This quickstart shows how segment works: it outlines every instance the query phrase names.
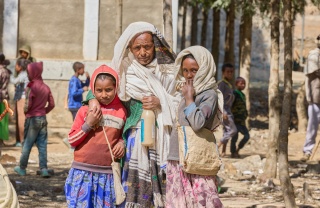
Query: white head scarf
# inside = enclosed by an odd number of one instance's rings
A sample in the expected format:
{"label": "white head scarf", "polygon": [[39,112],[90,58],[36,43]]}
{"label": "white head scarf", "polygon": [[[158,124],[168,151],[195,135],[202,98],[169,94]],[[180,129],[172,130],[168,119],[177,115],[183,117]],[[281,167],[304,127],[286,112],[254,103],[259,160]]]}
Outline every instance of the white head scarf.
{"label": "white head scarf", "polygon": [[196,74],[193,81],[193,85],[195,90],[195,96],[202,92],[209,89],[214,89],[218,96],[218,109],[217,114],[214,120],[214,126],[218,127],[222,123],[223,101],[223,96],[221,92],[218,88],[218,86],[215,79],[216,67],[214,60],[210,52],[205,48],[201,46],[192,46],[185,49],[179,53],[176,59],[175,64],[177,74],[176,79],[178,84],[185,83],[185,79],[182,73],[181,66],[183,57],[189,54],[192,54],[196,61],[199,66],[199,69]]}

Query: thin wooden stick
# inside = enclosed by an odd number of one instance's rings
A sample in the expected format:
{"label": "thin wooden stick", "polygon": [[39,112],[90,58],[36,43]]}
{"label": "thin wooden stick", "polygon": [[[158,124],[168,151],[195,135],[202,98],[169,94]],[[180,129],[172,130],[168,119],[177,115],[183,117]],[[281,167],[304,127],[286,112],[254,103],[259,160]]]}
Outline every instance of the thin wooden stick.
{"label": "thin wooden stick", "polygon": [[5,110],[1,113],[0,118],[0,122],[4,117],[8,112],[12,117],[14,113],[13,111],[10,107],[6,99],[4,99],[3,102],[5,106]]}

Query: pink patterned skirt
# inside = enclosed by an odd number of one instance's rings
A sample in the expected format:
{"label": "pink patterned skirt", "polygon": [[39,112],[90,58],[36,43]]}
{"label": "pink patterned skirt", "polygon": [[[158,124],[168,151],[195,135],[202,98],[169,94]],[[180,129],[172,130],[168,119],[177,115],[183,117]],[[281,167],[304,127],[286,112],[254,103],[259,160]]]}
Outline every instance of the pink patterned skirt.
{"label": "pink patterned skirt", "polygon": [[168,161],[167,167],[166,196],[166,208],[184,208],[182,207],[190,208],[210,207],[211,208],[224,208],[219,198],[217,191],[216,180],[216,176],[205,176],[190,174],[183,172],[180,166],[178,161]]}

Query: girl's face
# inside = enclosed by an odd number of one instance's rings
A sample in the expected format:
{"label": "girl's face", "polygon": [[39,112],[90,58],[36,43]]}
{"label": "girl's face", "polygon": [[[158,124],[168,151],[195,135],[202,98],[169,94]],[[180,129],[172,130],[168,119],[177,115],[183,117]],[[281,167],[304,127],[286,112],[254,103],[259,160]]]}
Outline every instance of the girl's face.
{"label": "girl's face", "polygon": [[22,67],[17,64],[16,63],[15,68],[16,72],[18,73],[22,71]]}
{"label": "girl's face", "polygon": [[115,85],[114,85],[112,80],[108,79],[100,80],[102,79],[97,79],[95,83],[95,85],[94,94],[97,100],[102,104],[107,105],[112,102],[116,94],[116,90]]}
{"label": "girl's face", "polygon": [[195,60],[191,58],[186,58],[182,63],[182,71],[183,77],[187,80],[193,80],[196,74],[199,69],[199,65],[197,64],[196,60]]}

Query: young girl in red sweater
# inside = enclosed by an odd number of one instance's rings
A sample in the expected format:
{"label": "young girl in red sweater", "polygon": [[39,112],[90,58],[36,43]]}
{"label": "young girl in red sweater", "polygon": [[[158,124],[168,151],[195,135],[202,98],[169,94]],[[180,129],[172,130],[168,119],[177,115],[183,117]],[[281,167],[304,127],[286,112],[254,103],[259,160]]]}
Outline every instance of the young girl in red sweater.
{"label": "young girl in red sweater", "polygon": [[65,191],[68,207],[116,207],[115,202],[115,198],[114,183],[111,165],[112,160],[109,148],[103,131],[105,130],[110,143],[114,156],[119,159],[124,156],[125,145],[122,137],[122,133],[126,118],[126,111],[116,93],[118,86],[118,77],[115,71],[106,65],[103,65],[95,70],[90,81],[90,87],[94,95],[99,102],[101,107],[101,112],[95,108],[91,109],[87,106],[82,106],[79,110],[74,121],[73,125],[69,134],[69,144],[75,148],[74,155],[74,160],[72,164],[71,169],[65,183]]}

